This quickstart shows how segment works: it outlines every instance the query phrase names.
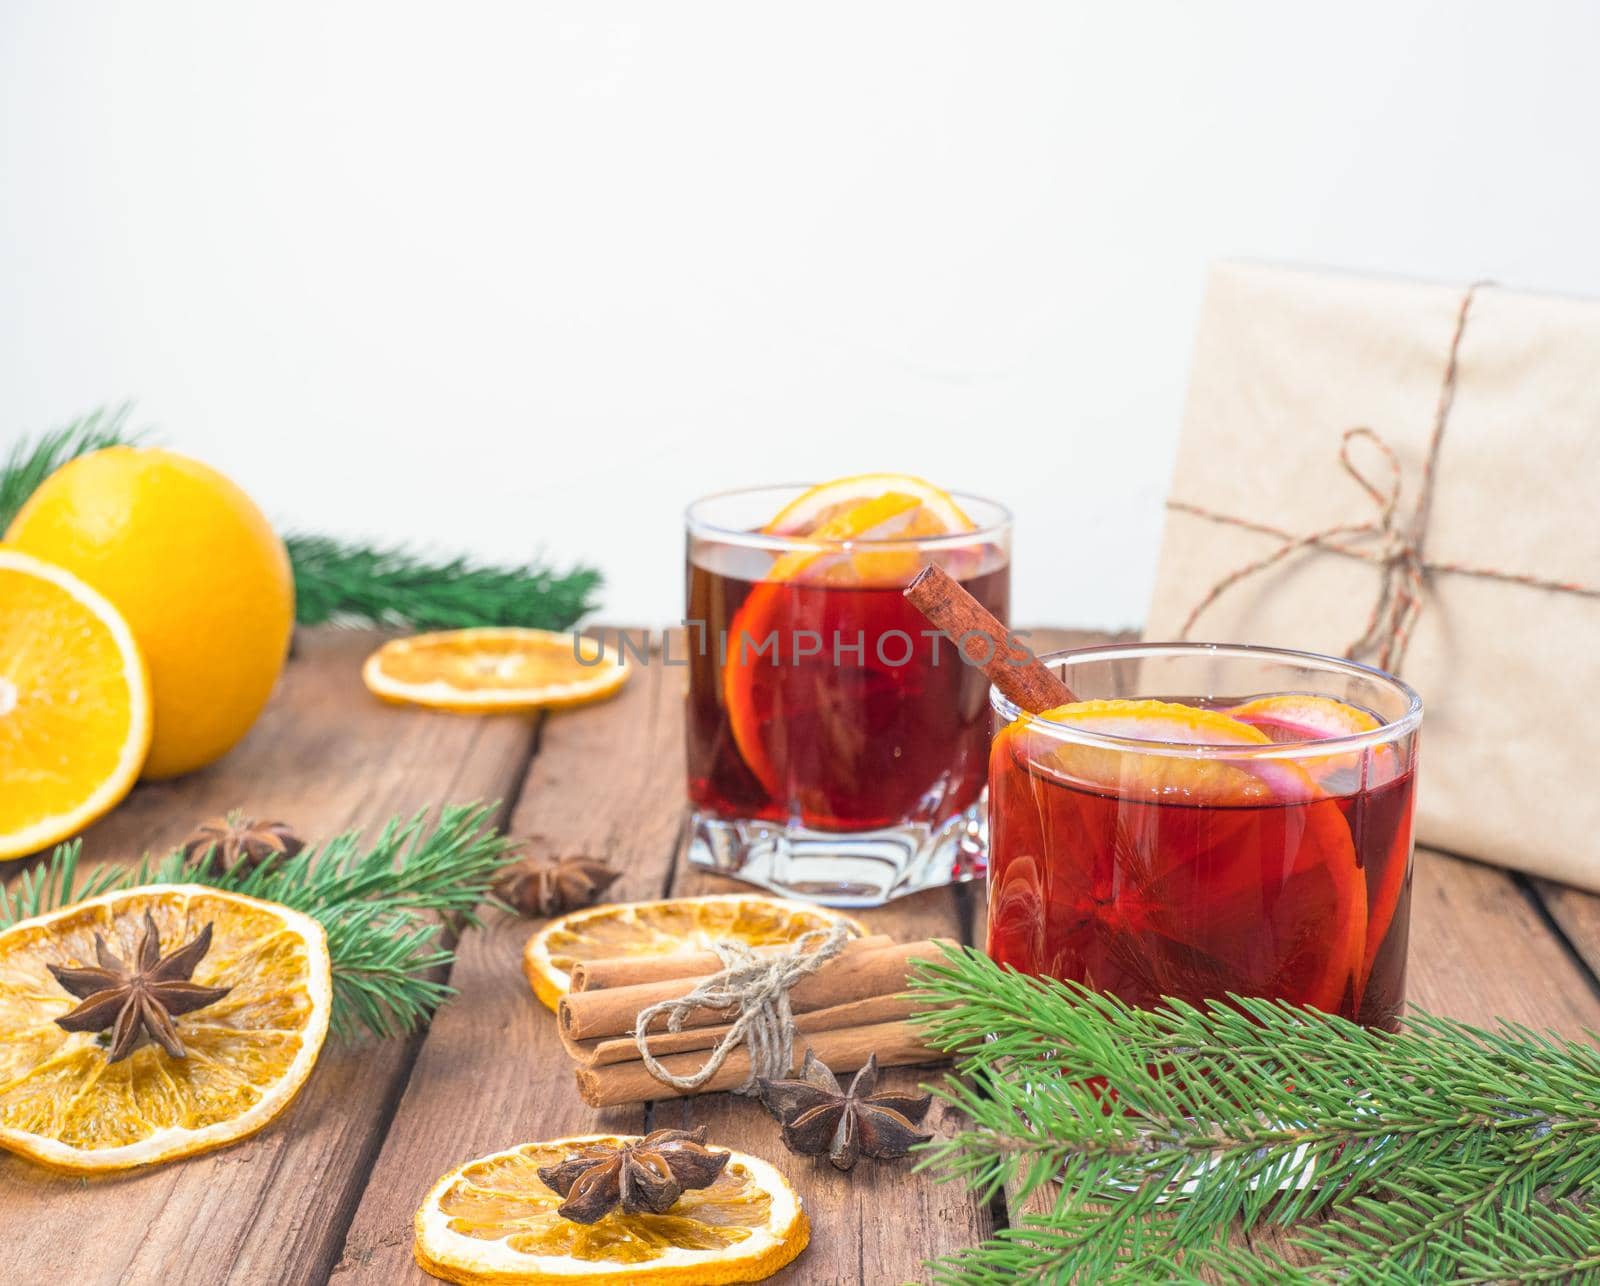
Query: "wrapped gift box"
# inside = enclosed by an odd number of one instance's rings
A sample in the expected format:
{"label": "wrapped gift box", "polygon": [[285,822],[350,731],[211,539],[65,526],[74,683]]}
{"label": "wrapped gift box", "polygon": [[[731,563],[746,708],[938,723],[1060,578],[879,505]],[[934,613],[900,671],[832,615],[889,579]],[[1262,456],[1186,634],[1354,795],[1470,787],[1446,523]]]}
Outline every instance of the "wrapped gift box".
{"label": "wrapped gift box", "polygon": [[1600,890],[1600,403],[1600,303],[1478,286],[1438,285],[1245,263],[1214,266],[1203,305],[1147,638],[1178,638],[1198,606],[1188,638],[1288,646],[1343,655],[1396,669],[1424,698],[1417,832],[1419,842]]}

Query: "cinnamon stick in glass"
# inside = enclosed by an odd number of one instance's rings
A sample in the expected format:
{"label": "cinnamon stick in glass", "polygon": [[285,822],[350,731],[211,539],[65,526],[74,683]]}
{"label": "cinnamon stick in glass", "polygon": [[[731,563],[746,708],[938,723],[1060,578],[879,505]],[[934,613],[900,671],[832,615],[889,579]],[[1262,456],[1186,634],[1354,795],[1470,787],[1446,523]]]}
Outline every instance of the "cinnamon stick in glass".
{"label": "cinnamon stick in glass", "polygon": [[[923,1041],[918,1027],[910,1021],[880,1023],[816,1033],[795,1041],[792,1071],[798,1069],[808,1046],[833,1072],[842,1073],[858,1070],[875,1053],[880,1067],[944,1061],[948,1056]],[[596,1067],[579,1067],[576,1072],[577,1085],[585,1103],[596,1108],[728,1090],[742,1083],[750,1073],[749,1049],[742,1047],[733,1051],[718,1072],[695,1091],[683,1091],[656,1079],[641,1060]],[[674,1075],[691,1075],[705,1063],[704,1051],[668,1055],[660,1061]]]}
{"label": "cinnamon stick in glass", "polygon": [[1067,684],[1018,640],[957,581],[940,567],[931,563],[923,568],[905,589],[904,596],[955,644],[966,660],[982,669],[999,690],[1022,710],[1037,714],[1077,700]]}

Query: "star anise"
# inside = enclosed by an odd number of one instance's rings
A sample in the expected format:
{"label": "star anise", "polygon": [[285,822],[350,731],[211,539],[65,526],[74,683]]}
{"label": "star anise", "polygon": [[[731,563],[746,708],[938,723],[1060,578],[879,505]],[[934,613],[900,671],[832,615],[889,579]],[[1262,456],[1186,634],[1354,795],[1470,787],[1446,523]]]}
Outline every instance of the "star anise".
{"label": "star anise", "polygon": [[145,1032],[173,1058],[187,1057],[173,1019],[222,999],[232,988],[202,986],[188,980],[211,946],[212,926],[209,922],[196,938],[163,957],[157,927],[148,909],[144,917],[144,930],[136,949],[137,968],[131,968],[110,951],[100,934],[94,935],[98,967],[48,967],[59,984],[83,1003],[55,1021],[60,1027],[73,1032],[111,1031],[108,1061],[114,1063],[130,1055]]}
{"label": "star anise", "polygon": [[494,893],[524,916],[550,916],[592,905],[622,874],[602,859],[578,855],[554,859],[535,856],[526,858],[506,868],[494,882]]}
{"label": "star anise", "polygon": [[263,864],[287,860],[301,851],[305,845],[286,822],[261,821],[245,816],[241,810],[233,810],[224,816],[210,819],[198,826],[184,842],[183,849],[185,858],[193,860],[209,855],[208,866],[217,873],[239,871],[247,874]]}
{"label": "star anise", "polygon": [[932,1095],[915,1095],[876,1091],[878,1072],[875,1054],[855,1075],[847,1092],[842,1090],[834,1074],[808,1049],[799,1079],[757,1081],[764,1103],[781,1123],[784,1143],[791,1151],[809,1156],[826,1152],[835,1167],[849,1171],[862,1154],[879,1160],[906,1156],[912,1145],[932,1138],[915,1128],[929,1109]]}
{"label": "star anise", "polygon": [[598,1144],[584,1146],[565,1161],[538,1169],[539,1178],[565,1199],[557,1213],[577,1223],[594,1224],[617,1205],[625,1212],[662,1214],[671,1208],[684,1190],[709,1187],[727,1166],[730,1153],[712,1151],[703,1146],[706,1132],[703,1126],[694,1131],[662,1129],[620,1147]]}

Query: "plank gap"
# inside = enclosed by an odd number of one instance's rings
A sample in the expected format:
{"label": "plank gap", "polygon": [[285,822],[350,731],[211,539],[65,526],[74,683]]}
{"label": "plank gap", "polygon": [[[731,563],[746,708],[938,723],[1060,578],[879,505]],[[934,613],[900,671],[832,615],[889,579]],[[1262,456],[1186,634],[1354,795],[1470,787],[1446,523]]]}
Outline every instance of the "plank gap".
{"label": "plank gap", "polygon": [[1569,934],[1563,921],[1557,917],[1546,900],[1543,884],[1520,872],[1512,871],[1510,875],[1513,883],[1552,937],[1565,953],[1594,996],[1600,1000],[1600,977],[1586,955]]}

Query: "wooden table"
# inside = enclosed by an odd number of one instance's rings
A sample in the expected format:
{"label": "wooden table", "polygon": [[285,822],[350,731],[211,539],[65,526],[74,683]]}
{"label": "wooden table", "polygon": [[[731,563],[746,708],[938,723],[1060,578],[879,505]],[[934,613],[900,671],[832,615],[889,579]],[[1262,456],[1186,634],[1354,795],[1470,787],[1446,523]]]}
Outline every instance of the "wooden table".
{"label": "wooden table", "polygon": [[[490,912],[484,929],[464,935],[450,980],[460,993],[412,1040],[326,1047],[312,1079],[286,1114],[259,1136],[219,1152],[129,1177],[90,1181],[56,1177],[15,1158],[0,1156],[0,1206],[8,1274],[19,1281],[70,1283],[425,1283],[411,1259],[411,1215],[433,1180],[459,1162],[518,1142],[582,1132],[709,1124],[713,1141],[773,1158],[790,1172],[814,1221],[812,1246],[774,1281],[812,1284],[923,1281],[922,1260],[976,1242],[1008,1214],[899,1166],[866,1167],[842,1176],[825,1162],[784,1154],[775,1125],[754,1102],[721,1095],[597,1113],[579,1101],[549,1013],[532,998],[519,968],[529,923]],[[546,719],[466,718],[385,707],[367,696],[357,672],[376,635],[317,631],[303,636],[274,701],[246,741],[212,769],[177,782],[142,786],[86,839],[91,857],[121,861],[174,844],[201,818],[235,807],[291,821],[312,839],[444,801],[499,800],[502,824],[543,848],[608,854],[626,872],[612,893],[627,900],[741,887],[689,868],[681,859],[683,668],[641,667],[618,700]],[[1480,1022],[1501,1016],[1574,1034],[1600,1027],[1600,899],[1432,852],[1418,851],[1410,968],[1410,997],[1432,1010]],[[972,942],[982,923],[983,890],[968,886],[914,896],[863,918],[903,940],[943,933]],[[1038,631],[1035,645],[1064,646],[1090,636]],[[935,1129],[961,1127],[935,1108]],[[915,1082],[918,1072],[896,1071],[893,1081]]]}

